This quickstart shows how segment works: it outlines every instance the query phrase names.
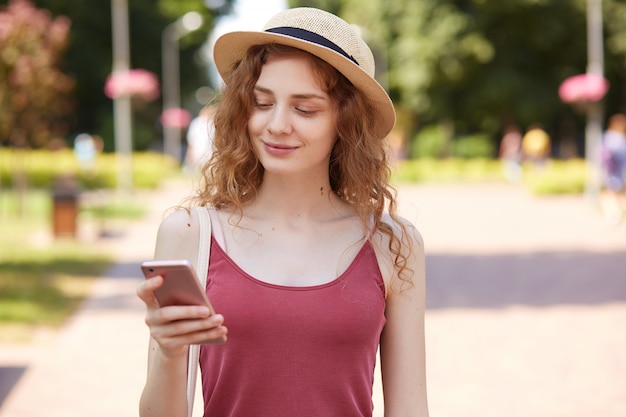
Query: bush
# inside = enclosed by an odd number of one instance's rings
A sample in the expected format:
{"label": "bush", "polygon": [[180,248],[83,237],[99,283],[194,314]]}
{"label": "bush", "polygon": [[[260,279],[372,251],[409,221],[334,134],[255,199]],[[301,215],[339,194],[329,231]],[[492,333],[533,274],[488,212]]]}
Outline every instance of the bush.
{"label": "bush", "polygon": [[580,194],[584,192],[586,181],[586,164],[584,160],[579,159],[565,161],[555,160],[550,161],[545,167],[535,167],[530,164],[526,164],[524,168],[524,182],[533,194],[543,195],[566,194]]}
{"label": "bush", "polygon": [[[117,163],[115,154],[100,154],[96,157],[93,168],[88,170],[82,168],[71,150],[54,151],[40,150],[18,151],[13,149],[5,148],[0,150],[0,185],[7,188],[14,183],[18,172],[23,170],[30,187],[37,188],[51,188],[58,177],[64,175],[70,175],[77,179],[81,188],[86,190],[115,188],[117,179]],[[153,152],[139,152],[133,154],[132,160],[133,178],[133,187],[141,189],[153,189],[158,187],[163,180],[178,173],[179,167],[176,160],[168,156]]]}
{"label": "bush", "polygon": [[440,159],[425,158],[421,159],[403,161],[397,165],[394,174],[394,181],[399,182],[442,182],[465,181],[499,181],[503,180],[503,172],[500,161],[484,158],[465,159],[455,158]]}
{"label": "bush", "polygon": [[492,158],[495,154],[495,145],[490,136],[485,134],[477,134],[461,136],[451,141],[450,136],[444,125],[429,125],[420,130],[411,143],[409,155],[410,158],[439,158],[451,156],[454,158],[469,159],[478,158]]}
{"label": "bush", "polygon": [[420,130],[418,134],[414,138],[411,143],[409,153],[409,158],[439,158],[448,155],[448,136],[444,127],[440,125],[429,125]]}
{"label": "bush", "polygon": [[[399,162],[394,171],[393,181],[397,183],[418,182],[468,182],[491,181],[505,181],[504,174],[504,168],[501,161],[487,158],[462,159],[458,158],[438,159],[425,158],[414,160],[407,160]],[[586,162],[582,159],[573,159],[569,160],[551,160],[543,167],[536,167],[530,163],[524,164],[522,185],[530,190],[533,194],[542,195],[567,194],[579,194],[584,192],[586,179]]]}
{"label": "bush", "polygon": [[455,157],[464,159],[481,158],[492,158],[495,154],[495,145],[489,136],[485,134],[476,134],[467,136],[460,137],[453,142],[452,149],[452,155]]}

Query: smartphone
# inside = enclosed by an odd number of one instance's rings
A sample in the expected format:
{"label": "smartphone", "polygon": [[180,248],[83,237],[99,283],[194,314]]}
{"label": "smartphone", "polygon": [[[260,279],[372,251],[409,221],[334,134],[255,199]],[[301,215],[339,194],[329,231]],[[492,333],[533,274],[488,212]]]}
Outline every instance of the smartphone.
{"label": "smartphone", "polygon": [[201,286],[191,262],[187,260],[152,260],[141,263],[141,269],[146,279],[159,275],[163,276],[163,285],[155,291],[155,295],[161,307],[175,305],[200,305],[209,307],[211,314],[215,313],[206,295],[205,291]]}
{"label": "smartphone", "polygon": [[[152,260],[141,263],[141,269],[145,277],[148,278],[158,275],[163,276],[163,285],[154,292],[160,306],[183,305],[199,305],[208,307],[211,315],[216,314],[204,290],[201,286],[191,262],[184,260]],[[222,344],[227,340],[223,337],[202,342],[199,344]]]}

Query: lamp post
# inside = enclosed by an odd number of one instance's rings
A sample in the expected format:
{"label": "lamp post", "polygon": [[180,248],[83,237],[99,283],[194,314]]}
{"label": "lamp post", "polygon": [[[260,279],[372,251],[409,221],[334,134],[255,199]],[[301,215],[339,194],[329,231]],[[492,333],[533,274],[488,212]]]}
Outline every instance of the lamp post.
{"label": "lamp post", "polygon": [[[590,103],[587,112],[587,120],[585,132],[585,156],[587,168],[587,173],[585,191],[586,197],[595,203],[598,200],[601,183],[600,172],[600,163],[599,146],[601,142],[602,132],[603,107],[601,101]],[[603,77],[604,69],[603,39],[602,0],[587,0],[587,25],[588,59],[587,74]]]}
{"label": "lamp post", "polygon": [[[163,100],[163,111],[170,109],[177,109],[180,105],[180,84],[179,61],[179,39],[186,34],[198,29],[202,25],[203,21],[202,16],[196,12],[189,12],[167,26],[162,33],[162,78]],[[181,156],[181,135],[180,128],[176,126],[171,126],[163,125],[164,137],[164,152],[180,160]]]}
{"label": "lamp post", "polygon": [[[128,197],[132,190],[132,122],[130,97],[125,93],[113,99],[115,145],[117,169],[117,193]],[[112,0],[113,58],[113,73],[120,73],[128,72],[130,65],[128,11],[127,0]]]}

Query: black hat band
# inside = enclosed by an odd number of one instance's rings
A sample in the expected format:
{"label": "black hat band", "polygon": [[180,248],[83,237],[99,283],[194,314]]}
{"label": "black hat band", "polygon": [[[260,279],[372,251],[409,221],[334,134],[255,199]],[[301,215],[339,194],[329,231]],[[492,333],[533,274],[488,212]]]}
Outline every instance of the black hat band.
{"label": "black hat band", "polygon": [[278,27],[265,30],[265,32],[274,33],[284,35],[309,42],[328,48],[338,53],[352,61],[357,65],[359,65],[357,61],[340,47],[333,42],[318,34],[304,29],[291,27]]}

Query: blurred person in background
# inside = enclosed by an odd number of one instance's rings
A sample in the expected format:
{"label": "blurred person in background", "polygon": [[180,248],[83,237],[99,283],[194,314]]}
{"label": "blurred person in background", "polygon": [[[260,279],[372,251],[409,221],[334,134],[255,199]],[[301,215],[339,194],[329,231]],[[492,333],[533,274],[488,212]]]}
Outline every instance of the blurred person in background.
{"label": "blurred person in background", "polygon": [[544,167],[550,155],[551,147],[551,139],[547,132],[537,124],[532,124],[527,130],[522,139],[522,148],[523,158],[532,162],[535,167],[540,168]]}
{"label": "blurred person in background", "polygon": [[520,129],[515,125],[509,125],[505,130],[500,146],[499,156],[504,165],[504,173],[507,180],[511,182],[518,182],[521,178],[522,171],[521,166],[522,153],[521,149],[522,139],[522,135]]}
{"label": "blurred person in background", "polygon": [[200,173],[202,167],[210,158],[212,154],[214,127],[213,120],[215,109],[215,105],[207,105],[202,108],[197,116],[191,121],[187,131],[186,140],[187,138],[187,147],[184,160],[184,169],[191,174],[195,175]]}
{"label": "blurred person in background", "polygon": [[624,213],[625,205],[622,201],[626,178],[626,115],[622,114],[616,114],[610,117],[607,129],[604,133],[602,138],[601,153],[604,183],[604,188],[606,192],[606,197],[603,202],[603,208],[605,216],[610,223],[619,223],[623,217]]}

